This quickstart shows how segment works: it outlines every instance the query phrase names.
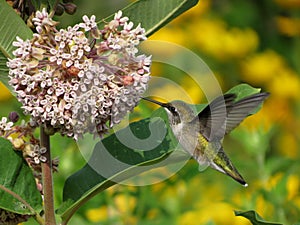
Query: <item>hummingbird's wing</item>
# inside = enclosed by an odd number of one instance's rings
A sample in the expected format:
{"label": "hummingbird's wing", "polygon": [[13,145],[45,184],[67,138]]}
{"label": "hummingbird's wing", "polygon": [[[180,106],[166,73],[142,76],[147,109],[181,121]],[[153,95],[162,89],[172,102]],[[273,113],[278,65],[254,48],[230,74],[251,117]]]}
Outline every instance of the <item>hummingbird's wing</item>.
{"label": "hummingbird's wing", "polygon": [[269,93],[258,93],[242,99],[227,107],[227,113],[228,111],[227,117],[226,124],[223,125],[226,126],[225,134],[229,133],[230,132],[242,122],[247,116],[251,115],[256,108],[269,96]]}
{"label": "hummingbird's wing", "polygon": [[210,141],[214,138],[217,133],[221,133],[225,134],[225,129],[220,130],[223,126],[225,123],[227,116],[228,113],[226,108],[234,104],[234,100],[237,96],[234,94],[225,94],[224,96],[220,96],[215,99],[199,113],[195,120],[199,120],[200,128],[200,132],[206,139]]}
{"label": "hummingbird's wing", "polygon": [[206,138],[210,141],[214,139],[221,139],[226,134],[239,125],[246,117],[250,115],[252,111],[260,105],[269,95],[269,93],[258,93],[245,98],[235,102],[236,94],[226,94],[215,99],[206,107],[201,111],[195,119],[198,119],[200,123],[200,133]]}

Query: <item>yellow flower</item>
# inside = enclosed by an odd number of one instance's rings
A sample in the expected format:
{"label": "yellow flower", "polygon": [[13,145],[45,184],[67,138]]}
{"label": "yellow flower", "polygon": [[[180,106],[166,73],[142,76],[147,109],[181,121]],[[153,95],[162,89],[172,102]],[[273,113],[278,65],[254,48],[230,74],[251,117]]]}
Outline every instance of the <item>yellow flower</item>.
{"label": "yellow flower", "polygon": [[108,210],[106,206],[101,206],[103,207],[91,209],[87,210],[86,214],[86,218],[87,217],[89,221],[93,222],[97,222],[104,221],[108,219]]}
{"label": "yellow flower", "polygon": [[[166,41],[178,44],[179,45],[185,45],[186,41],[186,34],[181,28],[174,26],[169,25],[163,29],[160,30],[154,34],[149,37],[149,40],[155,40]],[[160,53],[164,53],[164,52],[168,53],[170,49],[168,49],[158,48],[154,50],[157,51]],[[167,52],[164,50],[168,50]]]}
{"label": "yellow flower", "polygon": [[267,217],[273,215],[274,213],[274,206],[270,203],[266,201],[262,195],[259,195],[256,199],[256,209],[255,209],[258,213],[260,215],[265,219],[267,219]]}
{"label": "yellow flower", "polygon": [[298,0],[275,0],[276,3],[282,7],[289,8],[293,8],[291,9],[295,8],[300,7],[300,1]]}
{"label": "yellow flower", "polygon": [[[258,36],[255,31],[249,28],[247,29],[234,28],[228,29],[227,24],[222,21],[218,20],[202,19],[192,24],[189,26],[191,35],[188,35],[192,38],[191,43],[195,43],[197,47],[216,58],[223,61],[235,59],[244,57],[251,52],[253,52],[257,48],[259,40],[258,41]],[[197,27],[197,29],[194,28]]]}
{"label": "yellow flower", "polygon": [[159,214],[159,210],[155,208],[153,208],[148,211],[147,212],[147,219],[152,220],[156,218],[157,218],[157,217]]}
{"label": "yellow flower", "polygon": [[281,33],[288,36],[299,36],[300,34],[300,19],[295,18],[291,18],[282,16],[280,16],[276,18],[276,21],[277,27],[280,33]]}
{"label": "yellow flower", "polygon": [[266,184],[266,190],[270,190],[276,187],[276,186],[283,177],[283,173],[281,172],[279,172],[273,175],[273,176],[269,178],[268,182]]}
{"label": "yellow flower", "polygon": [[225,57],[238,58],[242,58],[254,51],[257,47],[259,42],[258,37],[258,36],[255,31],[249,28],[247,29],[242,30],[237,28],[232,28],[234,29],[229,30],[224,37],[223,44],[224,51],[225,53]]}
{"label": "yellow flower", "polygon": [[161,98],[162,99],[158,99],[158,100],[163,102],[175,100],[176,99],[181,100],[186,102],[191,103],[193,102],[190,95],[188,91],[184,90],[184,88],[180,86],[173,83],[170,83],[163,86],[155,86],[154,84],[152,91],[151,90],[151,95],[154,96]]}
{"label": "yellow flower", "polygon": [[1,89],[0,94],[0,101],[4,101],[7,100],[12,97],[12,95],[8,88],[2,83],[0,81],[0,91]]}
{"label": "yellow flower", "polygon": [[288,198],[288,200],[292,200],[296,197],[299,196],[300,183],[298,175],[292,174],[293,175],[289,175],[286,186],[288,194],[287,200]]}
{"label": "yellow flower", "polygon": [[253,133],[259,132],[259,129],[261,129],[261,132],[268,132],[271,128],[274,122],[274,120],[272,116],[271,116],[273,113],[273,108],[271,108],[269,102],[265,102],[262,108],[254,115],[249,117],[242,122],[241,127],[242,128],[247,128],[245,129],[255,132]]}
{"label": "yellow flower", "polygon": [[257,85],[261,85],[269,82],[272,77],[278,76],[278,72],[285,68],[285,62],[283,58],[275,52],[271,50],[267,50],[267,51],[257,54],[251,57],[244,61],[241,65],[241,74],[244,79],[252,84]]}
{"label": "yellow flower", "polygon": [[166,187],[166,183],[164,182],[159,182],[157,183],[156,183],[152,185],[151,186],[152,192],[156,195],[160,194],[164,191]]}
{"label": "yellow flower", "polygon": [[203,218],[201,217],[199,217],[199,212],[197,211],[190,211],[183,213],[179,219],[178,220],[178,225],[202,225],[203,223]]}
{"label": "yellow flower", "polygon": [[211,4],[211,0],[201,0],[198,4],[193,7],[180,16],[175,19],[173,23],[175,23],[179,25],[180,26],[187,21],[190,22],[190,20],[198,19],[203,15],[204,15],[210,10]]}
{"label": "yellow flower", "polygon": [[[184,76],[182,80],[181,79],[181,84],[182,86],[186,91],[194,104],[199,104],[203,98],[204,96],[203,92],[201,91],[201,87],[191,78],[193,77],[188,76]],[[195,77],[200,76],[202,75],[200,74],[195,74]],[[193,76],[192,73],[191,75]]]}
{"label": "yellow flower", "polygon": [[246,219],[241,217],[235,217],[233,211],[234,209],[230,204],[222,202],[212,202],[211,200],[211,202],[202,206],[202,208],[184,213],[178,220],[178,224],[181,225],[201,225],[206,224],[212,221],[213,221],[214,224],[231,225],[248,225],[252,224]]}
{"label": "yellow flower", "polygon": [[200,19],[199,21],[196,21],[189,27],[190,31],[189,30],[190,35],[188,36],[193,40],[190,40],[191,43],[195,43],[198,48],[213,56],[220,57],[224,57],[223,51],[222,50],[222,46],[220,38],[224,37],[226,33],[225,29],[226,25],[223,21],[217,20]]}
{"label": "yellow flower", "polygon": [[288,101],[286,101],[286,99],[276,96],[276,93],[271,92],[270,98],[267,99],[262,108],[258,113],[253,116],[252,116],[245,121],[246,122],[249,120],[256,119],[253,117],[259,117],[257,118],[261,120],[261,123],[267,125],[268,123],[270,128],[271,126],[275,124],[279,125],[279,124],[284,126],[285,127],[289,126],[291,122],[292,123],[295,124],[295,120],[292,115],[291,108]]}
{"label": "yellow flower", "polygon": [[297,137],[292,134],[288,132],[281,132],[280,136],[278,138],[278,143],[280,152],[285,156],[290,157],[288,158],[295,159],[297,156],[298,158],[298,143],[296,138]]}
{"label": "yellow flower", "polygon": [[298,208],[300,208],[300,196],[298,195],[297,197],[293,199],[293,201],[297,207]]}
{"label": "yellow flower", "polygon": [[273,95],[277,97],[286,98],[299,99],[300,95],[300,81],[299,77],[296,73],[291,70],[287,69],[279,71],[273,76],[273,79],[268,82],[268,89],[272,94]]}
{"label": "yellow flower", "polygon": [[119,194],[114,197],[114,200],[116,207],[121,214],[131,214],[131,213],[135,207],[137,201],[135,197],[128,195],[123,194]]}

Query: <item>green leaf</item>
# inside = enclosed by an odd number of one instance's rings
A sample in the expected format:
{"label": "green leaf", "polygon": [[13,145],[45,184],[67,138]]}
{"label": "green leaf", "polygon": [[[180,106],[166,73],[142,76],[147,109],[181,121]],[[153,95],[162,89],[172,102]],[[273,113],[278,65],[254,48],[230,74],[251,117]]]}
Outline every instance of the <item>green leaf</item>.
{"label": "green leaf", "polygon": [[26,25],[19,15],[18,16],[12,7],[7,4],[5,0],[0,0],[0,57],[0,81],[4,83],[7,87],[11,87],[7,85],[8,77],[8,69],[6,65],[7,58],[14,58],[12,53],[14,49],[12,42],[16,40],[16,36],[18,36],[24,40],[32,38],[32,32]]}
{"label": "green leaf", "polygon": [[240,84],[232,88],[228,91],[225,93],[233,93],[237,95],[237,99],[235,100],[239,100],[246,97],[260,92],[262,90],[259,88],[253,88],[253,87],[249,85],[244,83],[245,84]]}
{"label": "green leaf", "polygon": [[[58,211],[64,221],[68,221],[76,210],[89,199],[98,193],[119,182],[153,168],[164,166],[163,162],[176,148],[178,142],[167,128],[167,124],[162,118],[167,119],[164,109],[155,110],[154,117],[135,122],[130,124],[130,130],[127,128],[121,130],[97,143],[89,162],[80,170],[69,177],[66,181],[63,192],[63,198],[64,204]],[[132,149],[125,143],[124,145],[124,139],[120,141],[120,137],[126,137],[130,131],[141,140],[148,138],[150,139],[144,142],[139,148]],[[188,158],[181,153],[172,155],[172,162],[179,162],[183,157]],[[111,161],[110,157],[114,158]]]}
{"label": "green leaf", "polygon": [[[248,96],[258,93],[260,93],[261,89],[259,88],[254,88],[251,86],[247,84],[239,84],[231,89],[227,92],[225,93],[233,93],[237,95],[236,101],[237,101]],[[256,113],[261,109],[262,105],[262,103],[260,106],[253,110],[250,114],[251,115],[255,114]]]}
{"label": "green leaf", "polygon": [[[146,35],[149,36],[178,16],[198,3],[198,0],[170,0],[166,1],[158,0],[138,0],[133,3],[122,9],[123,15],[129,17],[130,21],[134,22],[135,25],[141,23],[141,25],[146,31]],[[103,21],[109,21],[113,19],[114,15],[112,15],[108,17]],[[101,20],[100,27],[105,24]]]}
{"label": "green leaf", "polygon": [[6,67],[7,59],[1,51],[0,53],[0,81],[7,87],[11,87],[8,84],[8,70],[9,72],[7,65]]}
{"label": "green leaf", "polygon": [[0,204],[0,208],[16,213],[29,215],[33,215],[37,214],[41,211],[42,207],[42,200],[40,192],[36,189],[36,183],[32,171],[27,164],[23,158],[20,152],[16,152],[13,148],[11,142],[1,137],[0,138],[0,155],[1,153],[0,162],[0,193],[1,199]]}
{"label": "green leaf", "polygon": [[241,216],[246,218],[251,221],[252,224],[255,225],[281,225],[283,224],[279,223],[270,222],[263,220],[261,216],[256,212],[253,210],[249,210],[251,211],[234,211],[236,217],[237,216]]}
{"label": "green leaf", "polygon": [[[247,84],[240,84],[236,86],[235,86],[226,92],[226,94],[231,93],[237,94],[235,95],[237,96],[236,101],[237,101],[246,97],[260,92],[262,90],[259,88],[254,88],[251,86]],[[195,105],[195,109],[196,108],[198,113],[202,111],[207,105],[208,104],[199,104]],[[253,114],[259,110],[259,107],[258,109],[254,109],[254,110]],[[191,106],[193,107],[192,104]]]}

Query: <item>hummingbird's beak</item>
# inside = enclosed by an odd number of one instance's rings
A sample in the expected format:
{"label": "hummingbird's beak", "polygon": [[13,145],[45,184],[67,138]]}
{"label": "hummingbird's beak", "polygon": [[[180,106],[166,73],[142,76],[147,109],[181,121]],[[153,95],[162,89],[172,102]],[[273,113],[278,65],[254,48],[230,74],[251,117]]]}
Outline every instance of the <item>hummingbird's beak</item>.
{"label": "hummingbird's beak", "polygon": [[149,98],[143,97],[141,97],[142,99],[153,103],[159,105],[163,107],[167,107],[169,105],[167,103],[163,103]]}

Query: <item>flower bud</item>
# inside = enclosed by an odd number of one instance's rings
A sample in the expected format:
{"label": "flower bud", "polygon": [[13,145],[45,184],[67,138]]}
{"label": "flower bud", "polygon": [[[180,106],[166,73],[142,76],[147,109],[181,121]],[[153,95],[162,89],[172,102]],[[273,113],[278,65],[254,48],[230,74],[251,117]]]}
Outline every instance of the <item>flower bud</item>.
{"label": "flower bud", "polygon": [[71,3],[66,3],[63,5],[66,12],[67,13],[71,15],[72,15],[76,12],[77,8],[77,6],[75,4]]}
{"label": "flower bud", "polygon": [[14,111],[13,111],[11,112],[10,112],[8,117],[10,121],[14,123],[18,121],[19,117],[18,113]]}
{"label": "flower bud", "polygon": [[57,4],[57,5],[55,9],[55,15],[60,16],[64,13],[65,9],[63,4],[61,3]]}

